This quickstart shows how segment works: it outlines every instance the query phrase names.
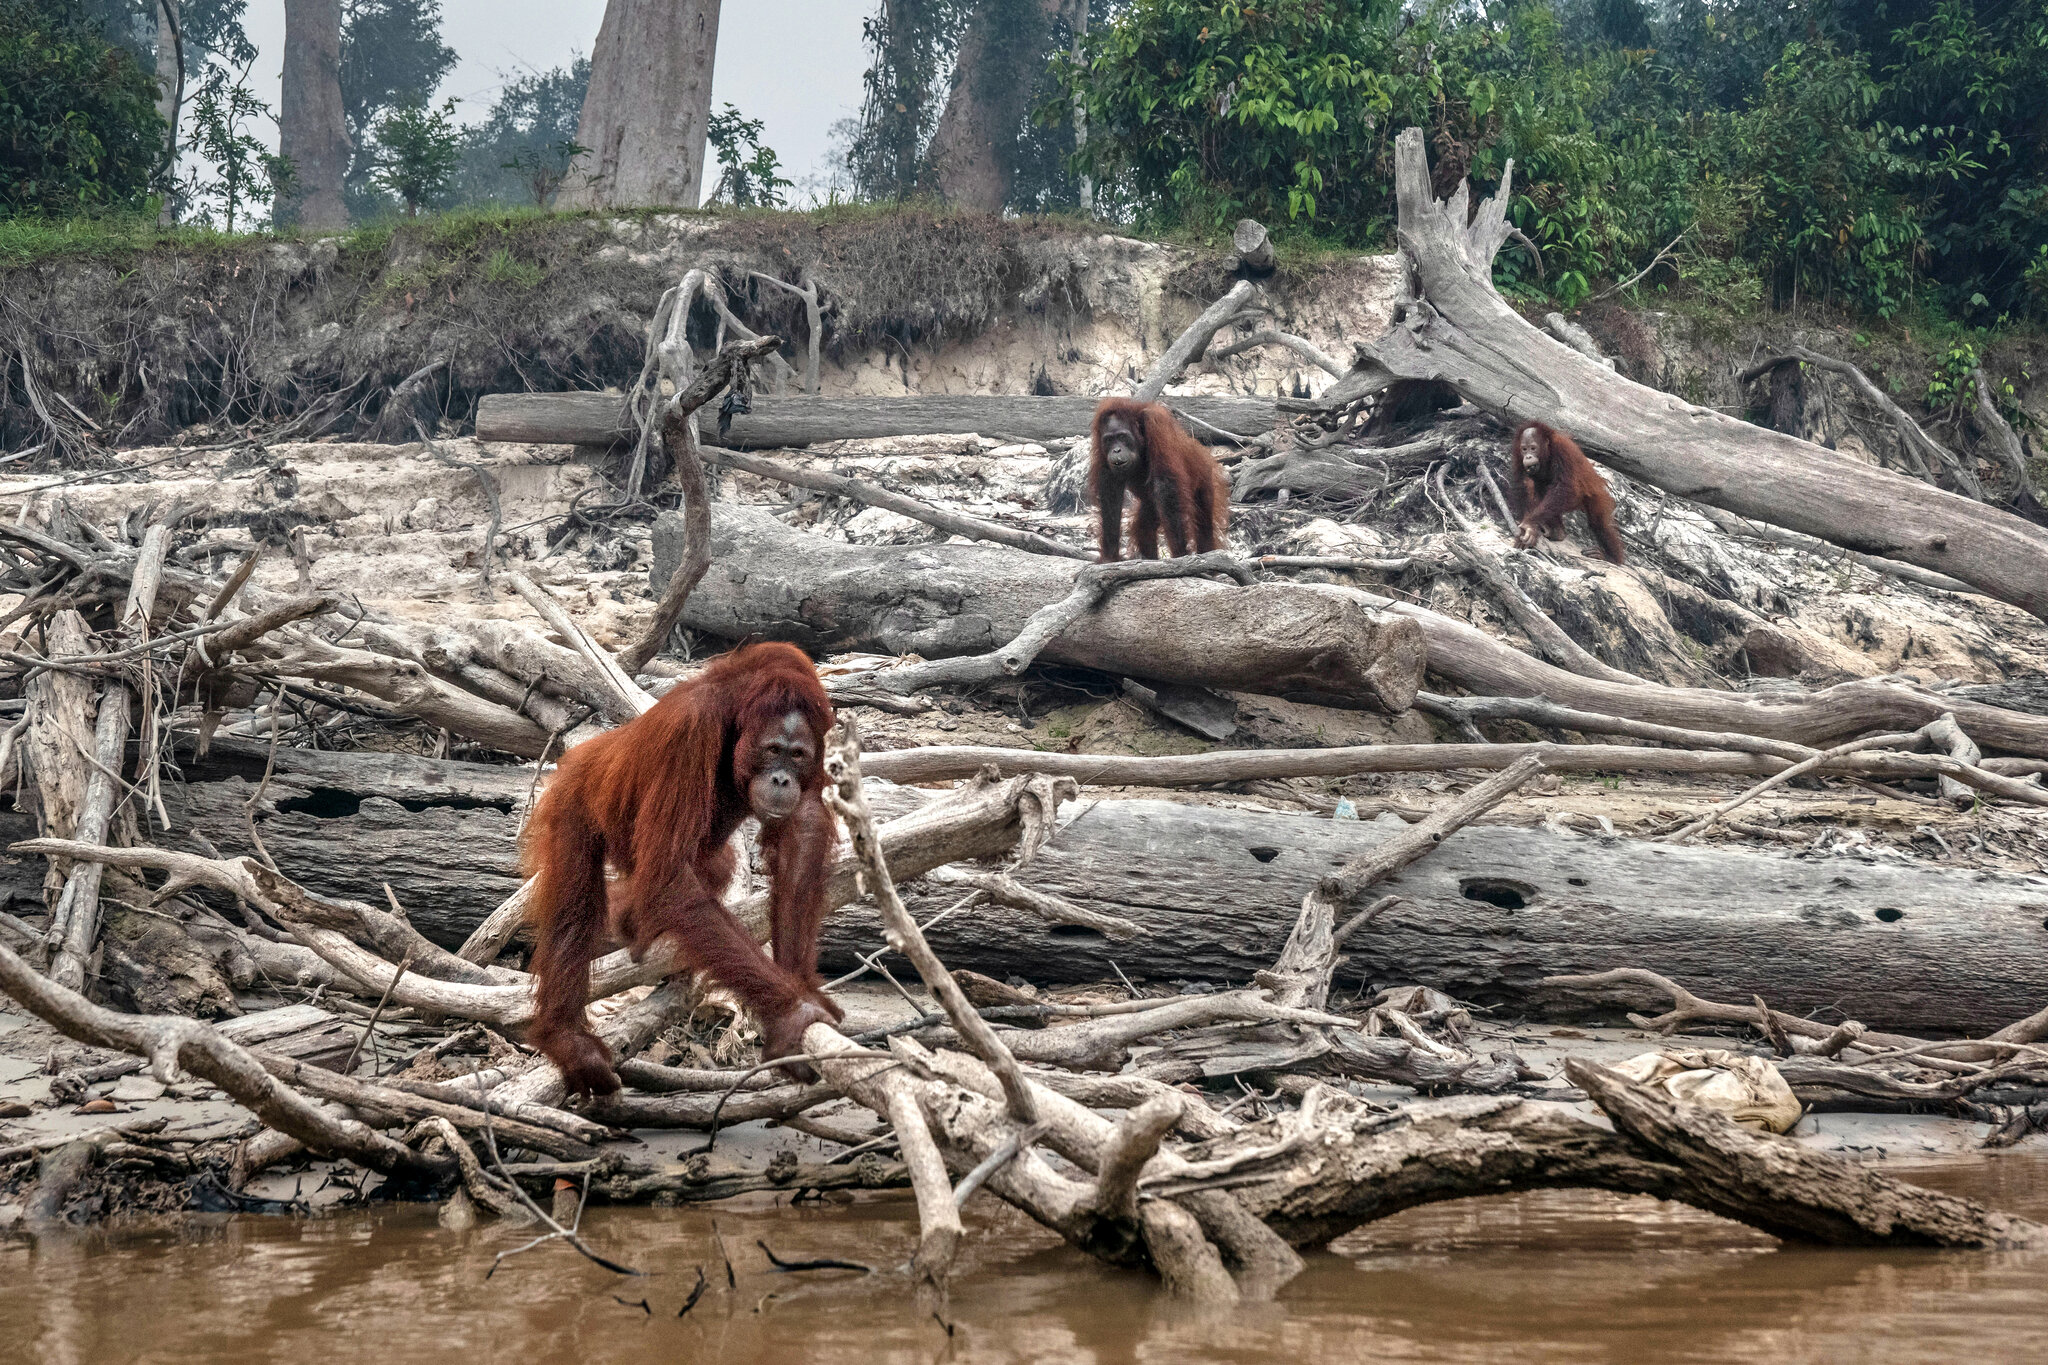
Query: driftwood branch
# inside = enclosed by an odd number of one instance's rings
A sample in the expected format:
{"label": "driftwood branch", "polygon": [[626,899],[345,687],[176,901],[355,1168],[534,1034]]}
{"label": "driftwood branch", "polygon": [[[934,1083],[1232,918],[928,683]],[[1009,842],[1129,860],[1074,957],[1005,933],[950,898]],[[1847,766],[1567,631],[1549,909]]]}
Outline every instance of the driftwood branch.
{"label": "driftwood branch", "polygon": [[684,493],[685,548],[682,560],[658,602],[651,623],[642,638],[619,654],[617,664],[629,678],[639,672],[666,644],[681,617],[688,598],[710,565],[711,510],[710,496],[691,419],[694,412],[731,383],[743,365],[756,358],[774,353],[781,339],[768,337],[727,343],[701,373],[694,377],[664,410],[660,421],[664,448],[675,462],[676,477]]}
{"label": "driftwood branch", "polygon": [[1946,469],[1971,497],[1981,499],[1984,490],[1962,459],[1935,440],[1854,363],[1794,345],[1785,352],[1753,364],[1736,377],[1743,385],[1779,366],[1790,363],[1801,363],[1841,376],[1860,397],[1886,418],[1893,428],[1909,461],[1920,475],[1931,480],[1935,469]]}
{"label": "driftwood branch", "polygon": [[705,454],[714,463],[771,480],[840,497],[846,497],[926,523],[948,533],[1010,546],[1039,554],[1076,559],[1093,558],[1088,550],[1045,537],[941,508],[934,507],[867,482],[824,472],[804,469],[781,462],[728,449],[707,446]]}
{"label": "driftwood branch", "polygon": [[1320,1009],[1327,1000],[1339,944],[1355,928],[1355,921],[1339,927],[1336,919],[1362,891],[1436,848],[1447,835],[1492,809],[1544,769],[1541,760],[1528,756],[1454,800],[1443,804],[1426,819],[1403,830],[1323,880],[1304,900],[1299,918],[1272,969],[1254,979],[1273,989],[1275,1005]]}
{"label": "driftwood branch", "polygon": [[1989,445],[2006,467],[2013,480],[2014,496],[2037,497],[2023,446],[2017,434],[1999,411],[1992,392],[1992,386],[1980,365],[1969,372],[1976,401],[1975,422]]}
{"label": "driftwood branch", "polygon": [[[124,763],[129,723],[129,693],[119,682],[110,680],[101,691],[84,798],[74,827],[79,844],[106,844],[115,808],[125,794],[119,772]],[[72,990],[83,990],[87,965],[100,931],[99,898],[103,864],[92,859],[73,863],[52,916],[55,947],[51,969],[52,982]]]}
{"label": "driftwood branch", "polygon": [[888,1089],[887,1116],[898,1139],[915,1198],[921,1230],[920,1244],[912,1262],[915,1273],[925,1282],[943,1287],[965,1232],[943,1158],[924,1119],[914,1092],[908,1086],[884,1082]]}
{"label": "driftwood branch", "polygon": [[820,293],[817,283],[806,275],[801,285],[794,285],[773,276],[752,270],[750,277],[794,296],[804,304],[807,324],[807,360],[803,383],[805,393],[816,396],[821,392],[820,351],[823,327]]}
{"label": "driftwood branch", "polygon": [[1256,286],[1250,281],[1240,280],[1210,306],[1176,338],[1138,386],[1134,395],[1141,402],[1157,401],[1166,388],[1177,380],[1183,370],[1203,353],[1216,333],[1240,312],[1256,293]]}
{"label": "driftwood branch", "polygon": [[1266,327],[1238,339],[1223,347],[1207,352],[1210,359],[1224,359],[1261,346],[1276,345],[1291,350],[1309,363],[1331,375],[1340,378],[1347,373],[1347,367],[1303,337]]}
{"label": "driftwood branch", "polygon": [[1971,1201],[1909,1185],[1840,1157],[1809,1151],[1750,1132],[1723,1114],[1663,1098],[1589,1059],[1573,1057],[1565,1060],[1566,1075],[1596,1102],[1626,1137],[1684,1169],[1697,1194],[1688,1201],[1782,1237],[1825,1244],[2010,1248],[2048,1244],[2048,1228],[1985,1209]]}
{"label": "driftwood branch", "polygon": [[[1556,772],[1682,772],[1763,776],[1782,771],[1790,761],[1766,753],[1663,749],[1635,746],[1541,743],[1370,745],[1304,750],[1245,750],[1159,757],[1075,754],[989,746],[928,746],[867,755],[868,773],[906,784],[957,779],[991,766],[1003,774],[1038,773],[1067,777],[1089,784],[1173,787],[1301,777],[1336,777],[1378,772],[1434,772],[1505,769],[1528,755],[1539,758]],[[1982,768],[1970,768],[1951,759],[1933,755],[1847,752],[1814,769],[1825,774],[1882,778],[1933,776],[1944,771],[2001,796],[2016,788],[2032,794],[2018,798],[2038,805],[2041,792],[1998,771],[2038,771],[2042,760],[1986,759]]]}
{"label": "driftwood branch", "polygon": [[1666,261],[1695,224],[1690,224],[1668,243],[1659,250],[1648,265],[1629,278],[1591,297],[1587,302],[1598,302],[1628,290],[1648,276],[1660,264]]}
{"label": "driftwood branch", "polygon": [[533,609],[587,661],[606,685],[606,715],[616,724],[626,722],[650,709],[657,700],[636,683],[628,670],[597,644],[573,619],[554,597],[519,574],[509,574],[506,581]]}
{"label": "driftwood branch", "polygon": [[1503,565],[1479,547],[1474,538],[1468,533],[1454,535],[1448,540],[1453,553],[1463,565],[1487,584],[1514,620],[1551,662],[1574,673],[1628,686],[1644,685],[1647,680],[1604,663],[1570,638],[1509,577]]}
{"label": "driftwood branch", "polygon": [[1037,1121],[1036,1103],[1011,1053],[969,1003],[949,971],[941,963],[899,897],[862,788],[858,732],[850,719],[841,719],[838,738],[828,744],[824,762],[829,781],[825,801],[843,823],[868,883],[868,890],[882,916],[890,946],[908,958],[975,1052],[1000,1077],[1010,1114],[1021,1125]]}
{"label": "driftwood branch", "polygon": [[77,992],[40,976],[13,951],[0,945],[0,986],[23,1007],[66,1035],[86,1044],[146,1057],[156,1078],[169,1084],[184,1070],[219,1087],[270,1127],[287,1134],[316,1151],[349,1157],[377,1171],[423,1168],[438,1174],[439,1165],[355,1120],[337,1117],[272,1077],[254,1055],[199,1021],[177,1016],[124,1015],[93,1004]]}
{"label": "driftwood branch", "polygon": [[534,880],[528,879],[485,918],[469,936],[458,951],[457,956],[480,966],[494,961],[511,943],[526,921]]}

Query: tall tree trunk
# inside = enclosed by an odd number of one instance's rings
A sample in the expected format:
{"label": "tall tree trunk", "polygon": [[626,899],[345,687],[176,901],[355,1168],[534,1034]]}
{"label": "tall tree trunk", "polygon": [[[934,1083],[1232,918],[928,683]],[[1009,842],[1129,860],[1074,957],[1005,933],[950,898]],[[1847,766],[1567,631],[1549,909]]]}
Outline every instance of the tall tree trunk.
{"label": "tall tree trunk", "polygon": [[351,145],[346,126],[340,86],[340,0],[285,0],[285,42],[280,122],[281,153],[291,161],[297,177],[295,195],[278,205],[278,222],[322,229],[346,227],[348,219],[342,191]]}
{"label": "tall tree trunk", "polygon": [[167,189],[176,176],[179,139],[179,118],[183,95],[182,24],[178,0],[155,0],[155,72],[159,88],[157,108],[166,128],[161,178],[166,187],[159,219],[166,226],[175,220],[175,198]]}
{"label": "tall tree trunk", "polygon": [[948,202],[963,207],[998,213],[1005,206],[1012,183],[1016,140],[1027,114],[1034,84],[1047,59],[1053,21],[1067,8],[1068,0],[981,0],[958,49],[953,89],[934,134],[926,158],[928,180]]}
{"label": "tall tree trunk", "polygon": [[[1089,0],[1075,0],[1072,21],[1072,58],[1077,67],[1084,59],[1084,46],[1089,27]],[[1085,101],[1077,95],[1073,102],[1072,116],[1076,154],[1082,153],[1087,146],[1088,128]],[[1094,211],[1094,185],[1092,176],[1084,171],[1078,176],[1078,207],[1083,215],[1092,215]]]}
{"label": "tall tree trunk", "polygon": [[591,60],[591,75],[576,140],[591,150],[572,173],[556,202],[563,208],[696,207],[701,191],[721,0],[609,0]]}
{"label": "tall tree trunk", "polygon": [[168,154],[174,159],[178,140],[178,120],[183,88],[179,0],[155,0],[155,73],[159,88],[157,110],[166,123]]}

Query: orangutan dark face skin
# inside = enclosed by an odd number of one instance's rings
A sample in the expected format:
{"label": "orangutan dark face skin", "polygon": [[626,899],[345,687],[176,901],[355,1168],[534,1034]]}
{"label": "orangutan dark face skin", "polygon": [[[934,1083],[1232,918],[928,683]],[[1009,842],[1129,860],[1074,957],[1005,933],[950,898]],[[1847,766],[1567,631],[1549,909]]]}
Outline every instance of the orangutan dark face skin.
{"label": "orangutan dark face skin", "polygon": [[796,809],[817,761],[817,742],[802,712],[792,711],[782,717],[779,726],[759,734],[751,748],[740,746],[741,762],[751,753],[751,779],[746,783],[751,812],[767,825],[783,820]]}
{"label": "orangutan dark face skin", "polygon": [[1104,419],[1101,426],[1101,440],[1103,453],[1111,469],[1120,474],[1126,474],[1138,464],[1141,449],[1139,435],[1133,424],[1121,414],[1113,413]]}
{"label": "orangutan dark face skin", "polygon": [[1518,441],[1516,450],[1523,470],[1533,476],[1540,464],[1542,438],[1539,433],[1533,430],[1525,430]]}

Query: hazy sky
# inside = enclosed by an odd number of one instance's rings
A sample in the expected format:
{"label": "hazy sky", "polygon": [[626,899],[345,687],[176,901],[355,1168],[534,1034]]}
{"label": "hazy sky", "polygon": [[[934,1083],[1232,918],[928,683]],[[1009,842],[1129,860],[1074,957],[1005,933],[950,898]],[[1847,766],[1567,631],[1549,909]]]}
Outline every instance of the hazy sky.
{"label": "hazy sky", "polygon": [[[861,40],[861,21],[876,8],[874,0],[724,0],[714,78],[714,109],[729,101],[748,117],[765,120],[764,139],[779,153],[787,175],[798,182],[823,172],[830,124],[859,110],[865,55]],[[462,122],[480,120],[506,78],[567,64],[574,53],[590,54],[604,11],[604,0],[443,0],[443,38],[459,57],[436,97],[456,97]],[[250,0],[244,27],[261,52],[251,76],[255,92],[275,109],[279,95],[284,20],[282,0]],[[260,132],[275,147],[275,127]]]}

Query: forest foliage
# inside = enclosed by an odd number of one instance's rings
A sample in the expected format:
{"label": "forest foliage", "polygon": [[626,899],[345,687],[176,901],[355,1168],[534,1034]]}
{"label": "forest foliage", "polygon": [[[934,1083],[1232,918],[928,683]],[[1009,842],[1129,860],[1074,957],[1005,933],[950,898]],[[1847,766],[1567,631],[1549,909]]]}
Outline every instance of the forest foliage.
{"label": "forest foliage", "polygon": [[68,214],[130,206],[145,196],[163,158],[164,125],[155,108],[156,86],[129,54],[110,43],[90,16],[75,7],[50,4],[45,0],[0,0],[0,214]]}
{"label": "forest foliage", "polygon": [[1466,173],[1488,191],[1515,160],[1514,219],[1544,253],[1543,277],[1520,254],[1502,257],[1502,284],[1570,306],[1658,261],[1644,288],[1687,284],[1737,307],[1818,299],[1881,316],[1934,307],[1976,325],[2048,314],[2048,106],[2033,91],[2048,63],[2048,0],[1085,0],[1089,30],[1076,52],[1071,36],[1081,0],[890,0],[869,23],[868,97],[851,158],[854,184],[868,198],[908,197],[924,187],[919,158],[957,81],[949,65],[969,24],[1004,24],[1035,37],[1043,69],[1031,124],[1018,130],[1009,207],[1022,212],[1075,206],[1079,172],[1093,180],[1095,213],[1152,231],[1210,233],[1251,215],[1282,234],[1340,246],[1383,247],[1392,240],[1392,139],[1406,126],[1425,127],[1441,190]]}
{"label": "forest foliage", "polygon": [[[1641,273],[1640,290],[1683,289],[1738,309],[1816,300],[1877,317],[1938,312],[1973,327],[2048,318],[2048,104],[2034,90],[2048,63],[2048,0],[887,0],[867,20],[866,99],[845,148],[849,197],[882,203],[934,194],[930,149],[949,103],[968,90],[962,52],[1002,64],[998,87],[1030,86],[1029,110],[1002,149],[1010,211],[1074,211],[1092,185],[1091,214],[1153,233],[1212,236],[1242,215],[1260,218],[1284,241],[1358,249],[1391,244],[1393,138],[1405,126],[1425,128],[1440,190],[1465,173],[1489,192],[1514,160],[1513,219],[1543,253],[1541,276],[1522,252],[1500,257],[1502,286],[1567,307]],[[162,154],[148,0],[0,0],[0,214],[68,215],[170,208],[185,221],[244,222],[293,169],[252,156],[239,119],[268,115],[245,91],[255,52],[242,30],[248,0],[184,0],[183,173]],[[547,204],[573,164],[588,60],[508,79],[485,118],[464,128],[434,114],[436,92],[456,59],[440,35],[440,0],[343,0],[342,88],[354,152],[346,196],[356,222],[467,204]],[[754,119],[721,112],[716,200],[773,206],[789,188]]]}
{"label": "forest foliage", "polygon": [[1937,305],[1978,325],[2048,311],[2048,109],[2035,90],[2048,64],[2048,0],[1349,0],[1130,0],[1090,34],[1079,61],[1053,56],[1063,96],[1041,107],[1041,119],[1060,120],[1071,97],[1086,107],[1090,137],[1078,160],[1097,177],[1099,201],[1146,225],[1219,226],[1243,214],[1354,246],[1387,242],[1393,216],[1391,151],[1401,127],[1425,127],[1441,189],[1462,172],[1489,188],[1515,160],[1514,221],[1542,250],[1548,269],[1540,287],[1524,258],[1503,257],[1504,281],[1574,305],[1603,281],[1628,278],[1678,241],[1653,284],[1683,277],[1729,301],[1827,299],[1885,317],[1913,303]]}

